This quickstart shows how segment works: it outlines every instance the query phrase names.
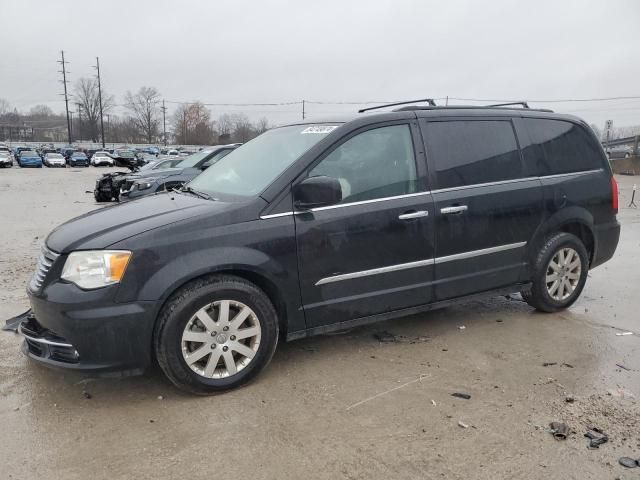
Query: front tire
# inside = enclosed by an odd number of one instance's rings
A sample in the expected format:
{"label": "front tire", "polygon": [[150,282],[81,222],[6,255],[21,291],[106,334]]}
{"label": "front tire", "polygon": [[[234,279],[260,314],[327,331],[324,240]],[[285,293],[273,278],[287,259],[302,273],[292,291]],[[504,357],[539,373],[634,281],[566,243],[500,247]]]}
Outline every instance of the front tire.
{"label": "front tire", "polygon": [[182,390],[199,395],[207,395],[241,386],[254,378],[271,360],[278,341],[278,321],[274,307],[265,293],[253,284],[241,278],[227,275],[212,275],[189,283],[171,296],[160,313],[154,335],[154,346],[159,365],[172,383]]}
{"label": "front tire", "polygon": [[580,295],[585,285],[589,267],[589,255],[582,241],[574,235],[562,232],[555,234],[548,238],[536,256],[532,271],[532,281],[530,289],[521,292],[524,300],[531,306],[540,311],[550,313],[565,309],[572,305]]}

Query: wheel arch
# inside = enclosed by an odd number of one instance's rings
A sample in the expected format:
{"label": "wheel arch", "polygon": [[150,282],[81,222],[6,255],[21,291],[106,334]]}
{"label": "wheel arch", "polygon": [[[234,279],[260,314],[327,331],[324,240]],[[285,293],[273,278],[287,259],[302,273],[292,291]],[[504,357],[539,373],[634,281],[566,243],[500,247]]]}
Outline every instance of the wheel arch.
{"label": "wheel arch", "polygon": [[572,234],[579,238],[585,246],[589,255],[589,264],[592,265],[597,245],[597,240],[594,231],[594,222],[593,217],[589,211],[581,207],[573,206],[558,211],[541,224],[534,234],[531,243],[529,250],[529,263],[535,261],[535,257],[540,248],[544,245],[546,239],[554,233],[563,232]]}

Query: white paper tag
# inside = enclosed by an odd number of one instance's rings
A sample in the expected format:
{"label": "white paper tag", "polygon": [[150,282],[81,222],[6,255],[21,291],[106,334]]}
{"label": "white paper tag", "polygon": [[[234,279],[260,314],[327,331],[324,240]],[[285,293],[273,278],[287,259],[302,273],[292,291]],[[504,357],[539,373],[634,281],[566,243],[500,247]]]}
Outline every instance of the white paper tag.
{"label": "white paper tag", "polygon": [[304,129],[301,133],[302,134],[327,134],[339,127],[335,126],[327,126],[321,125],[319,126],[311,126]]}

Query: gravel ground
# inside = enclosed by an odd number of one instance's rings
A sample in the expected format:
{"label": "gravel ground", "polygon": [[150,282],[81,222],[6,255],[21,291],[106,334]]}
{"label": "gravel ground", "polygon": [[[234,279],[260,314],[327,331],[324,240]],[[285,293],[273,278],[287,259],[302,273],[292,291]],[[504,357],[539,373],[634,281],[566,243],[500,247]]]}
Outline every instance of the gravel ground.
{"label": "gravel ground", "polygon": [[[616,462],[620,456],[640,457],[640,324],[638,319],[640,274],[640,210],[622,208],[619,217],[624,229],[616,258],[591,272],[583,297],[568,311],[550,315],[536,314],[518,298],[496,297],[352,330],[339,335],[323,336],[280,345],[271,365],[252,385],[220,396],[200,398],[180,394],[155,370],[143,376],[120,379],[95,379],[64,371],[50,370],[28,361],[19,351],[20,338],[7,332],[0,335],[0,451],[4,479],[60,479],[232,478],[467,479],[524,478],[639,479],[640,469],[627,470]],[[28,307],[25,290],[39,247],[50,230],[63,221],[98,207],[89,192],[97,175],[107,169],[25,170],[0,170],[0,200],[3,222],[0,263],[0,320],[18,314]],[[584,433],[591,426],[605,430],[611,441],[597,449],[589,449]],[[565,421],[573,431],[566,441],[555,441],[547,429],[550,421]],[[628,205],[634,177],[619,176],[622,207]],[[374,334],[385,331],[392,333],[396,341],[381,343]],[[450,396],[454,392],[468,393],[470,400]],[[632,336],[615,336],[622,331],[633,331]]]}

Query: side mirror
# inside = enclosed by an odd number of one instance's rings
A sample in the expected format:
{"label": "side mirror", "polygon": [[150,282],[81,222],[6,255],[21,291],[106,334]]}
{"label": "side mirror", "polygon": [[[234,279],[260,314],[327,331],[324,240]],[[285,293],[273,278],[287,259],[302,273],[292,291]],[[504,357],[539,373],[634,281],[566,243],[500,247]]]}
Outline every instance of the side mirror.
{"label": "side mirror", "polygon": [[296,209],[303,210],[336,204],[342,200],[342,192],[340,182],[335,178],[324,176],[316,176],[305,179],[294,187],[294,205]]}

